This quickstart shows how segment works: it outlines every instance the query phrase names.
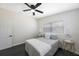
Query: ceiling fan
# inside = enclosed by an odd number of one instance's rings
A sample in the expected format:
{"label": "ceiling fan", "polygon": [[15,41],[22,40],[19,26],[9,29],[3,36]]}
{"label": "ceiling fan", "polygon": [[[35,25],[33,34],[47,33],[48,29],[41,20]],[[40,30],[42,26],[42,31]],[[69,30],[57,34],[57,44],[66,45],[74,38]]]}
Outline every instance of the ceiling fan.
{"label": "ceiling fan", "polygon": [[27,9],[23,10],[23,12],[28,11],[32,11],[34,16],[35,14],[34,10],[35,11],[43,14],[43,11],[37,10],[36,8],[40,6],[42,3],[38,3],[35,5],[31,4],[30,6],[28,3],[23,3],[26,5],[31,9]]}

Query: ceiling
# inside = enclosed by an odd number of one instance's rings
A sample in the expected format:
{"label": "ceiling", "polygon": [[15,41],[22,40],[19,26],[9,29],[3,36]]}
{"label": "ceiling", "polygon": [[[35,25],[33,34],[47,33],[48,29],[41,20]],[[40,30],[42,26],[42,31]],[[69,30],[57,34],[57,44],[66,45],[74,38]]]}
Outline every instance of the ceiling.
{"label": "ceiling", "polygon": [[[28,9],[30,8],[28,7],[23,3],[0,3],[0,8],[3,8],[8,10],[13,11],[17,13],[18,13],[31,16],[35,18],[39,18],[44,17],[58,13],[70,10],[74,9],[79,8],[79,4],[77,3],[42,3],[42,5],[41,5],[36,9],[43,11],[44,13],[43,14],[36,12],[34,13],[37,15],[33,16],[32,11],[28,11],[24,12],[21,10]],[[36,4],[34,3],[29,3],[32,4]]]}

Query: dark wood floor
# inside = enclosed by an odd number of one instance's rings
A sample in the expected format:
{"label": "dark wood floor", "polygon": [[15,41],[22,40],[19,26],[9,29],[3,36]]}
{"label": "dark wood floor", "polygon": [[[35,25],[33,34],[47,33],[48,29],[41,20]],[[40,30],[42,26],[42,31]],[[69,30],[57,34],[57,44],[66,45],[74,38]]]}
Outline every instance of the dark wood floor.
{"label": "dark wood floor", "polygon": [[[28,56],[28,54],[25,50],[25,44],[23,44],[10,48],[3,50],[0,51],[0,56]],[[56,56],[79,56],[76,54],[72,53],[68,51],[63,51],[63,50],[59,48],[55,54],[53,55]],[[65,53],[64,54],[64,52],[65,52]]]}

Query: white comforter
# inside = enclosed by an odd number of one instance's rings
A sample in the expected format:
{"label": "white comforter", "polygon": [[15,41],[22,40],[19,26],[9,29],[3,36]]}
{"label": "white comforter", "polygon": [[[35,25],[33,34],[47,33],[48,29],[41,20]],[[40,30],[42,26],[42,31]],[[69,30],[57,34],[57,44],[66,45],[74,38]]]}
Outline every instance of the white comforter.
{"label": "white comforter", "polygon": [[27,53],[28,51],[29,56],[53,56],[57,50],[58,48],[58,40],[53,40],[42,38],[35,38],[37,39],[32,39],[26,40],[25,45],[25,49]]}
{"label": "white comforter", "polygon": [[[31,40],[26,40],[27,44],[28,42],[27,49],[30,48],[30,50],[28,50],[29,55],[34,55],[34,54],[43,56],[44,55],[50,51],[51,49],[51,45],[48,44],[39,40],[35,39],[29,39]],[[36,53],[35,49],[36,50],[37,50],[38,53]],[[32,45],[32,48],[29,46]],[[34,50],[35,52],[33,52]]]}

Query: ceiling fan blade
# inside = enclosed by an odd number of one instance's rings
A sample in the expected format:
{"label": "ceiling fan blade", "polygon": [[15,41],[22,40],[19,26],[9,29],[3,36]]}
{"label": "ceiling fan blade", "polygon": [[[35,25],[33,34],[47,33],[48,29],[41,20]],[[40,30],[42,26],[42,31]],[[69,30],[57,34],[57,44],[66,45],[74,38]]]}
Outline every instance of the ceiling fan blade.
{"label": "ceiling fan blade", "polygon": [[40,13],[44,13],[43,12],[39,10],[34,10]]}
{"label": "ceiling fan blade", "polygon": [[27,3],[23,3],[26,5],[31,8],[31,6]]}
{"label": "ceiling fan blade", "polygon": [[36,8],[42,4],[43,3],[37,3],[35,6]]}
{"label": "ceiling fan blade", "polygon": [[22,11],[26,12],[24,11],[30,11],[32,9],[27,9]]}
{"label": "ceiling fan blade", "polygon": [[33,15],[35,15],[35,12],[33,12]]}

